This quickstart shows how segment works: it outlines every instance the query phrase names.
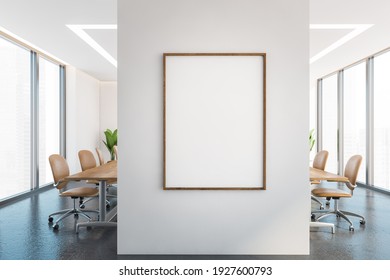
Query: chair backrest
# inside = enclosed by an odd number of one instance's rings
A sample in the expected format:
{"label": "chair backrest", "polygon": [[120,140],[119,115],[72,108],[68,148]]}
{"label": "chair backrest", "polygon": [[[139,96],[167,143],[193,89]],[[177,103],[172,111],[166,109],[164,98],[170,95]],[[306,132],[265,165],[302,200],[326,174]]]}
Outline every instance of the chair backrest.
{"label": "chair backrest", "polygon": [[362,161],[362,156],[360,155],[355,155],[350,158],[345,166],[344,175],[344,176],[348,178],[350,184],[347,184],[347,185],[351,190],[355,188],[359,169]]}
{"label": "chair backrest", "polygon": [[100,166],[101,164],[102,166],[105,162],[104,157],[102,151],[98,148],[96,148],[96,152],[98,156]]}
{"label": "chair backrest", "polygon": [[96,167],[96,160],[92,152],[88,150],[80,150],[78,154],[81,167],[82,171],[83,171]]}
{"label": "chair backrest", "polygon": [[319,151],[316,155],[313,162],[313,168],[319,169],[321,170],[325,170],[325,168],[329,153],[325,150],[321,150],[323,151]]}
{"label": "chair backrest", "polygon": [[53,176],[54,182],[56,185],[57,189],[61,189],[67,185],[67,182],[62,182],[58,184],[59,181],[68,176],[69,176],[70,173],[68,164],[65,158],[62,156],[58,154],[54,154],[50,156],[49,157],[49,161],[51,168]]}
{"label": "chair backrest", "polygon": [[118,160],[118,149],[116,145],[112,148],[114,149],[115,159]]}

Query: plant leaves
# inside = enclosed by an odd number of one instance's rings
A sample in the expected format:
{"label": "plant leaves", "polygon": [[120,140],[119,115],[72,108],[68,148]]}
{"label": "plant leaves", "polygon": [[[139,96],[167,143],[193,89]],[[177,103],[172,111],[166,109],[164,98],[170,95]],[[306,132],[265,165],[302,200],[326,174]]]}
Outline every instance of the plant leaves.
{"label": "plant leaves", "polygon": [[107,148],[111,155],[111,159],[114,155],[114,151],[113,148],[116,144],[117,146],[117,134],[118,132],[116,128],[114,131],[109,130],[111,129],[107,129],[104,131],[105,137],[105,142],[103,139],[103,142]]}
{"label": "plant leaves", "polygon": [[309,146],[311,152],[313,148],[315,143],[314,133],[314,129],[311,129],[309,135]]}

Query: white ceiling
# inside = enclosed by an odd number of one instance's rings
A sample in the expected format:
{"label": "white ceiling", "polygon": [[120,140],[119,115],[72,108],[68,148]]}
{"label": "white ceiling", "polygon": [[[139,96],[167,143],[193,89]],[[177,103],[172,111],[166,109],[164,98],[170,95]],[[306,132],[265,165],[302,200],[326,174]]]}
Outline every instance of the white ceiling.
{"label": "white ceiling", "polygon": [[[117,77],[117,69],[101,55],[93,49],[66,26],[68,24],[78,25],[105,24],[117,24],[117,0],[0,0],[0,26],[64,61],[80,69],[102,81],[115,81]],[[310,65],[311,80],[312,84],[316,79],[347,65],[390,46],[390,14],[390,0],[310,0],[310,24],[373,24],[375,25]],[[310,30],[310,58],[352,31],[354,29],[344,29],[340,30]],[[117,30],[84,30],[112,56],[116,59],[117,55]]]}
{"label": "white ceiling", "polygon": [[[390,10],[390,0],[310,0],[310,24],[375,24],[362,33],[326,55],[310,65],[311,85],[315,84],[316,79],[342,68],[367,57],[389,47],[390,47],[390,18],[389,14]],[[322,49],[332,44],[351,31],[351,29],[347,30],[310,30],[310,56],[312,57]]]}
{"label": "white ceiling", "polygon": [[[93,49],[65,25],[70,24],[75,25],[98,24],[117,24],[117,0],[0,0],[0,26],[63,61],[74,66],[79,69],[102,81],[117,81],[117,69],[101,55]],[[117,53],[116,49],[117,43],[117,39],[116,30],[86,30],[86,32],[108,52],[116,59]]]}
{"label": "white ceiling", "polygon": [[339,40],[344,36],[351,32],[351,29],[339,29],[341,30],[333,29],[316,29],[311,29],[310,32],[310,57],[313,57],[331,45],[338,40]]}

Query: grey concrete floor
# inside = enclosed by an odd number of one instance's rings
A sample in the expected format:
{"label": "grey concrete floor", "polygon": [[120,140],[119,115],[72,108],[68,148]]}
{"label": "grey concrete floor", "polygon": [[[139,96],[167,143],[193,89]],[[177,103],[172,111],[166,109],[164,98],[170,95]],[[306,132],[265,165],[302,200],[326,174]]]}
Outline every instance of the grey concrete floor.
{"label": "grey concrete floor", "polygon": [[[359,187],[355,191],[353,198],[340,201],[340,208],[365,215],[367,221],[365,225],[360,225],[357,218],[352,218],[355,228],[354,233],[348,230],[348,223],[336,217],[328,217],[322,221],[334,223],[336,228],[335,234],[331,234],[329,229],[325,228],[312,230],[310,234],[310,255],[295,256],[243,255],[222,256],[202,255],[117,255],[117,230],[112,228],[81,229],[79,234],[75,234],[74,227],[77,221],[69,217],[60,227],[59,231],[53,231],[47,219],[48,214],[71,205],[70,199],[59,198],[57,190],[53,189],[33,194],[21,200],[0,207],[0,259],[5,260],[120,260],[133,259],[146,260],[169,259],[197,259],[201,260],[216,259],[275,259],[288,260],[292,259],[301,260],[390,260],[390,223],[388,218],[390,211],[390,196],[379,192]],[[97,207],[97,201],[89,202],[89,207]],[[318,204],[312,203],[312,209],[318,208]],[[115,205],[115,199],[111,202]]]}

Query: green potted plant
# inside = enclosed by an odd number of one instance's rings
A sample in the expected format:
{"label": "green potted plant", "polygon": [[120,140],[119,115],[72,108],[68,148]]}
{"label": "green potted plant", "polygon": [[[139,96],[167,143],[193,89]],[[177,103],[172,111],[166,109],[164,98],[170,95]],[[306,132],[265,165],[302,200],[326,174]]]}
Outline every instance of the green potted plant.
{"label": "green potted plant", "polygon": [[118,145],[117,144],[117,129],[116,129],[113,131],[109,130],[111,129],[107,129],[104,132],[106,139],[106,141],[103,140],[103,142],[107,148],[110,153],[111,159],[111,160],[115,160],[114,146]]}

